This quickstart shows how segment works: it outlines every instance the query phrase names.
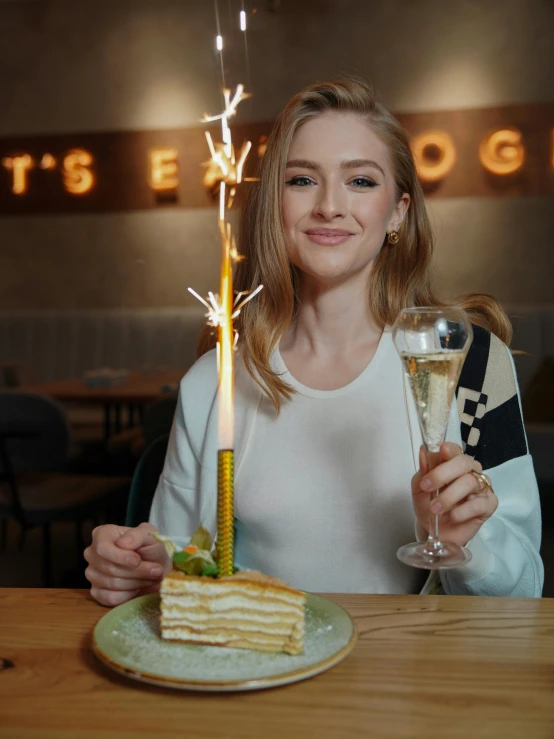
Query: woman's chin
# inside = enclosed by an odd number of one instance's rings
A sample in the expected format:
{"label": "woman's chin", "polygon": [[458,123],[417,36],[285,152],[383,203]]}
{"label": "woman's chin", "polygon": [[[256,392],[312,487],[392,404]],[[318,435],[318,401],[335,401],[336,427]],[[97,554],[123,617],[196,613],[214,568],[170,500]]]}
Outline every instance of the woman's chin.
{"label": "woman's chin", "polygon": [[297,267],[302,276],[311,281],[319,282],[323,284],[340,284],[351,280],[353,281],[360,277],[360,272],[365,270],[356,269],[352,265],[321,263],[314,264],[313,262],[309,264],[299,265]]}

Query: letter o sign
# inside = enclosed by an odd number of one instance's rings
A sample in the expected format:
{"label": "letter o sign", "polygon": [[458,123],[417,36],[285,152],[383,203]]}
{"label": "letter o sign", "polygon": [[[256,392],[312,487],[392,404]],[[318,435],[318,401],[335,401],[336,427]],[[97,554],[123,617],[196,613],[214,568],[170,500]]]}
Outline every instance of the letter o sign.
{"label": "letter o sign", "polygon": [[412,141],[412,149],[415,159],[418,176],[423,182],[437,182],[443,179],[452,169],[456,160],[456,151],[452,138],[443,131],[433,130],[416,135]]}

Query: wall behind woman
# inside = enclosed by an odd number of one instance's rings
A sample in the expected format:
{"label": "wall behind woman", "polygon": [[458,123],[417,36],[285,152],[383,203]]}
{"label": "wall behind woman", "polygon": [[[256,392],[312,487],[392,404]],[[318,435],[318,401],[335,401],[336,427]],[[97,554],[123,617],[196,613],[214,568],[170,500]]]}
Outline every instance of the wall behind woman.
{"label": "wall behind woman", "polygon": [[[229,84],[245,80],[256,96],[241,105],[239,121],[271,121],[291,95],[304,85],[339,73],[354,73],[371,78],[386,104],[395,112],[459,109],[554,100],[550,74],[554,64],[554,48],[548,35],[554,20],[552,0],[497,0],[492,2],[425,0],[298,0],[246,2],[248,13],[248,69],[241,35],[229,38],[229,4],[238,12],[240,1],[219,1],[227,46],[225,57]],[[0,98],[2,102],[0,136],[195,127],[204,111],[220,109],[218,62],[213,52],[215,25],[213,4],[202,0],[26,0],[0,3]],[[80,215],[4,216],[0,220],[0,309],[55,309],[178,306],[192,302],[185,289],[190,284],[203,293],[217,285],[219,256],[215,209],[166,209]],[[429,207],[438,238],[436,278],[446,296],[475,289],[493,292],[504,302],[552,302],[554,210],[548,197],[431,198]]]}

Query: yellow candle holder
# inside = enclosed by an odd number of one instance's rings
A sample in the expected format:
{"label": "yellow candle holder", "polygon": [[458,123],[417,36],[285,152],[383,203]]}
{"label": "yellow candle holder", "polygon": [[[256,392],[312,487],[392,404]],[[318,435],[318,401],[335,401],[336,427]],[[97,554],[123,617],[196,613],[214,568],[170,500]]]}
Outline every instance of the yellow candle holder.
{"label": "yellow candle holder", "polygon": [[219,577],[233,575],[234,559],[234,450],[218,450],[218,533]]}

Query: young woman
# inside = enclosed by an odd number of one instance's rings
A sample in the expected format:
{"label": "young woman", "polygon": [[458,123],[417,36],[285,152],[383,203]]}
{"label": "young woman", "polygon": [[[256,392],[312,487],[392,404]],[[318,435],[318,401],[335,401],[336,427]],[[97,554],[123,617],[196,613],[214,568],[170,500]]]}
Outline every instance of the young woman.
{"label": "young woman", "polygon": [[[430,471],[390,328],[403,306],[440,305],[430,285],[432,235],[407,136],[397,121],[376,100],[372,89],[360,80],[340,79],[308,87],[290,101],[276,124],[263,159],[260,178],[243,212],[240,246],[247,259],[237,269],[236,289],[250,290],[263,283],[265,289],[244,308],[239,320],[240,346],[236,362],[235,445],[236,560],[239,567],[258,569],[313,592],[419,593],[428,573],[402,565],[394,555],[399,546],[427,533],[431,489],[443,489],[435,504],[442,516],[441,537],[472,549],[471,563],[439,574],[445,593],[540,597],[544,575],[540,558],[540,507],[532,463],[527,449],[512,358],[504,343],[510,340],[510,325],[498,304],[490,297],[472,295],[458,302],[473,318],[475,337],[460,380],[439,465]],[[149,533],[155,528],[182,542],[203,522],[215,534],[217,445],[215,340],[207,330],[200,343],[202,356],[183,379],[166,461],[151,511],[150,522],[133,529],[112,525],[98,527],[85,554],[92,595],[103,604],[114,605],[157,588],[168,561]],[[483,483],[483,467],[491,485]]]}

